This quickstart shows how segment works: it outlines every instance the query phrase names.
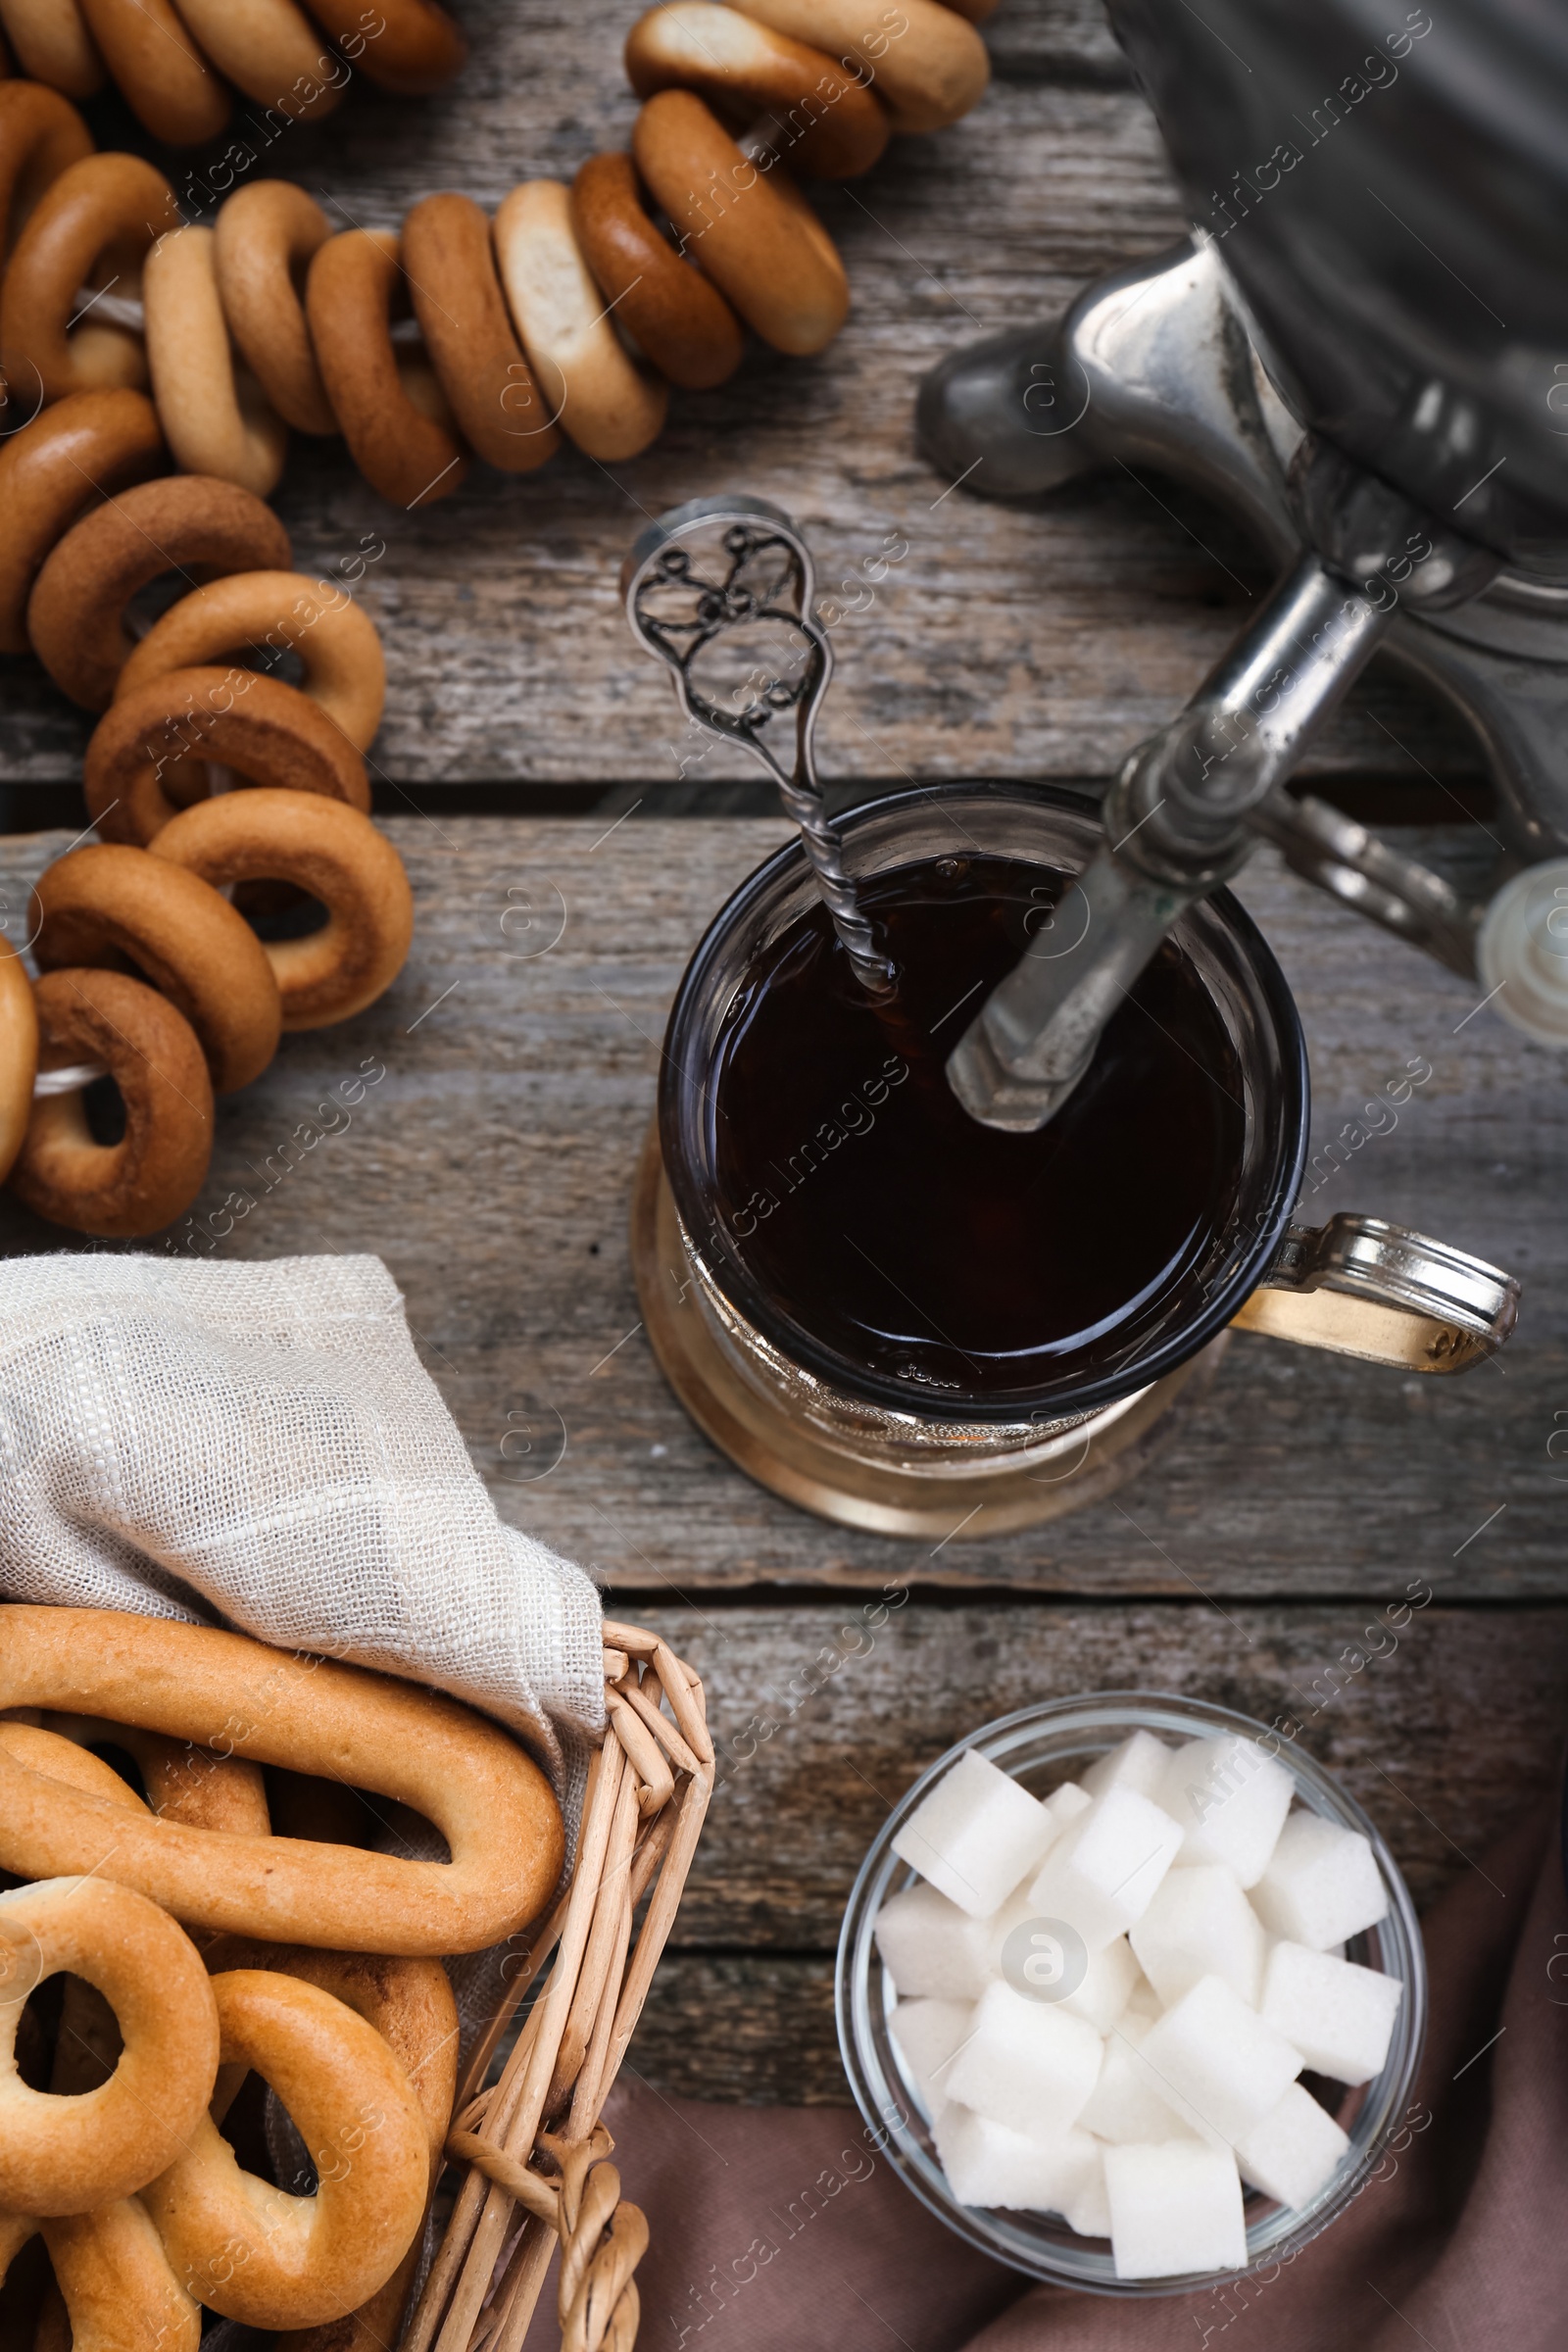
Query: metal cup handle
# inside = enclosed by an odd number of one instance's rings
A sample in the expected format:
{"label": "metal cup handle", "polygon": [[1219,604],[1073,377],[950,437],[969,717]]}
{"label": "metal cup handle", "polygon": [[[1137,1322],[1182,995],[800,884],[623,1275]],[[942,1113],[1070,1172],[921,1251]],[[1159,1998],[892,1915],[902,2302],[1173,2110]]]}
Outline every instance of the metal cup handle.
{"label": "metal cup handle", "polygon": [[1232,1326],[1421,1373],[1453,1373],[1468,1369],[1504,1344],[1517,1319],[1521,1285],[1500,1269],[1438,1241],[1380,1219],[1341,1212],[1320,1228],[1292,1227],[1264,1283],[1247,1301]]}

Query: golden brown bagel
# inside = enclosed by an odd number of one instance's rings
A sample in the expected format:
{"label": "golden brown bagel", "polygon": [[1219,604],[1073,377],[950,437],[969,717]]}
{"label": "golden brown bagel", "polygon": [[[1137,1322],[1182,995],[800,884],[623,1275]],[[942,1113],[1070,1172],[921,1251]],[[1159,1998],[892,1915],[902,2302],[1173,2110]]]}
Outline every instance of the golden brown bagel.
{"label": "golden brown bagel", "polygon": [[45,191],[65,171],[93,152],[95,144],[84,122],[69,101],[55,90],[33,81],[0,81],[0,259],[9,253],[23,224]]}
{"label": "golden brown bagel", "polygon": [[15,947],[0,938],[0,1182],[4,1180],[22,1148],[31,1116],[33,1081],[37,1066],[38,1033],[32,987]]}
{"label": "golden brown bagel", "polygon": [[319,32],[293,0],[178,0],[178,11],[188,30],[214,67],[248,97],[290,118],[319,121],[336,109],[349,75],[324,48]]}
{"label": "golden brown bagel", "polygon": [[77,1709],[257,1760],[340,1780],[409,1804],[441,1832],[453,1859],[429,1863],[286,1838],[234,1837],[133,1817],[127,1810],[42,1780],[0,1751],[0,1866],[28,1874],[100,1868],[112,1844],[117,1875],[194,1926],[319,1947],[429,1956],[487,1948],[536,1917],[558,1881],[564,1849],[560,1811],[541,1771],[500,1728],[456,1702],[377,1673],[279,1652],[241,1636],[118,1612],[11,1604],[0,1612],[0,1708]]}
{"label": "golden brown bagel", "polygon": [[712,0],[671,0],[641,17],[626,39],[624,57],[628,79],[640,99],[669,87],[688,87],[736,116],[738,128],[750,125],[760,115],[790,168],[812,176],[839,178],[859,175],[878,162],[891,136],[888,118],[873,92],[821,52],[733,7],[714,5]]}
{"label": "golden brown bagel", "polygon": [[319,375],[296,280],[331,233],[325,214],[305,190],[285,180],[261,180],[235,192],[220,209],[215,225],[217,274],[223,312],[235,342],[274,409],[295,429],[317,435],[334,434],[338,427]]}
{"label": "golden brown bagel", "polygon": [[224,657],[252,656],[275,661],[287,652],[298,655],[304,671],[303,690],[361,751],[368,748],[379,723],[385,693],[385,664],[376,628],[346,589],[297,573],[263,570],[236,573],[192,593],[168,610],[131,654],[117,681],[116,701],[171,670],[212,663]]}
{"label": "golden brown bagel", "polygon": [[308,322],[327,395],[356,464],[382,496],[409,511],[448,495],[464,479],[467,463],[427,358],[394,348],[390,333],[391,317],[407,296],[396,232],[354,229],[328,239],[310,264],[306,300]]}
{"label": "golden brown bagel", "polygon": [[502,283],[546,405],[577,446],[603,463],[630,458],[648,446],[662,428],[668,394],[662,381],[635,366],[619,341],[572,228],[570,191],[558,180],[533,180],[513,189],[497,211],[494,237]]}
{"label": "golden brown bagel", "polygon": [[197,144],[216,135],[229,117],[229,93],[203,56],[170,0],[79,0],[81,10],[111,76],[146,128],[157,138],[174,146]]}
{"label": "golden brown bagel", "polygon": [[66,966],[122,968],[123,958],[188,1019],[202,1047],[216,1093],[231,1092],[250,1083],[273,1059],[278,1040],[282,1006],[267,952],[245,918],[216,890],[189,871],[131,847],[98,842],[71,851],[44,871],[32,895],[30,927],[35,960],[43,972]]}
{"label": "golden brown bagel", "polygon": [[125,607],[136,593],[166,571],[176,570],[197,580],[250,570],[289,569],[290,544],[282,523],[261,500],[235,485],[201,476],[178,476],[140,485],[103,504],[67,533],[43,564],[27,606],[27,628],[32,645],[57,685],[89,710],[106,710],[133,644],[122,623]]}
{"label": "golden brown bagel", "polygon": [[146,847],[179,810],[171,787],[187,763],[220,762],[248,784],[280,788],[299,795],[322,795],[368,812],[370,795],[363,757],[314,701],[287,684],[242,668],[195,667],[159,676],[112,707],[93,734],[83,761],[83,788],[89,813],[104,839]]}
{"label": "golden brown bagel", "polygon": [[47,409],[0,446],[0,513],[7,518],[0,542],[0,652],[19,653],[30,650],[24,613],[37,572],[55,544],[87,507],[161,470],[169,461],[152,403],[142,394],[124,388],[73,394]]}
{"label": "golden brown bagel", "polygon": [[17,53],[21,71],[31,79],[74,100],[89,97],[102,87],[105,77],[104,67],[76,0],[0,0],[0,24]]}
{"label": "golden brown bagel", "polygon": [[633,148],[639,171],[699,267],[754,329],[778,350],[805,357],[822,350],[842,326],[849,305],[848,282],[835,248],[780,164],[769,169],[747,158],[701,99],[686,90],[666,89],[645,103],[634,125]]}
{"label": "golden brown bagel", "polygon": [[210,1160],[213,1129],[213,1092],[199,1042],[181,1014],[154,990],[118,972],[68,968],[43,975],[35,988],[42,1070],[101,1063],[114,1078],[125,1109],[125,1133],[118,1145],[99,1145],[87,1127],[81,1092],[37,1099],[23,1149],[10,1174],[11,1188],[27,1208],[53,1222],[103,1238],[137,1238],[159,1231],[186,1210],[200,1189]]}
{"label": "golden brown bagel", "polygon": [[[333,1953],[222,1938],[204,1955],[212,1973],[250,1968],[279,1970],[331,1993],[374,2027],[403,2067],[423,2117],[429,2143],[429,2186],[432,2191],[440,2172],[456,2087],[460,2024],[449,1982],[440,1961]],[[356,2314],[287,2337],[286,2352],[372,2352],[397,2342],[420,2249],[417,2234],[405,2257],[380,2289]]]}
{"label": "golden brown bagel", "polygon": [[429,355],[460,428],[478,455],[505,471],[529,471],[553,454],[561,441],[515,335],[499,281],[488,218],[478,204],[460,194],[435,194],[420,201],[406,215],[401,245],[412,302]]}
{"label": "golden brown bagel", "polygon": [[[427,2132],[404,2069],[375,2030],[340,2000],[292,1975],[239,1969],[211,1980],[220,2023],[222,2063],[254,2068],[277,2091],[310,2150],[319,2178],[315,2197],[292,2197],[245,2175],[209,2115],[191,2125],[184,2148],[141,2195],[172,2264],[207,2307],[258,2328],[299,2328],[338,2319],[375,2293],[402,2261],[423,2218],[428,2171]],[[235,2243],[248,2248],[248,2260],[233,2261]]]}
{"label": "golden brown bagel", "polygon": [[265,498],[281,476],[287,449],[287,427],[268,403],[248,369],[235,361],[220,296],[212,228],[187,226],[159,241],[144,265],[143,295],[147,363],[161,424],[177,464],[185,472],[220,478]]}
{"label": "golden brown bagel", "polygon": [[[105,1878],[70,1877],[0,1893],[0,1964],[14,1992],[0,2008],[0,2201],[9,2211],[53,2215],[81,2213],[131,2193],[171,2163],[206,2112],[218,2064],[218,2008],[200,1957],[177,1925],[145,1896]],[[63,1970],[101,1990],[119,2021],[125,2048],[113,2077],[99,2088],[68,2102],[25,2088],[9,2065],[23,1990]],[[92,1800],[108,1806],[111,1818],[128,1819],[128,1812],[106,1798]],[[68,1785],[29,1774],[41,1787],[65,1791]]]}
{"label": "golden brown bagel", "polygon": [[321,902],[328,911],[324,928],[300,938],[265,943],[282,1003],[282,1026],[289,1031],[319,1027],[350,1017],[382,994],[402,967],[412,938],[414,907],[406,871],[396,850],[362,813],[335,801],[281,792],[256,791],[223,795],[198,804],[170,820],[150,845],[155,858],[174,861],[217,889],[256,879],[286,880]]}
{"label": "golden brown bagel", "polygon": [[[71,2352],[198,2352],[203,2313],[171,2267],[162,2242],[140,2198],[128,2197],[84,2215],[44,2222],[42,2232],[69,2316]],[[40,2335],[32,2352],[46,2352]]]}
{"label": "golden brown bagel", "polygon": [[746,0],[746,15],[791,38],[825,51],[849,73],[859,67],[885,106],[895,132],[925,132],[946,126],[972,109],[989,80],[989,61],[984,43],[964,15],[929,0],[899,0],[896,7],[878,7],[873,0]]}
{"label": "golden brown bagel", "polygon": [[[70,1746],[81,1772],[109,1773],[119,1783],[119,1775],[92,1752],[92,1744],[117,1744],[131,1757],[143,1781],[147,1809],[158,1816],[197,1826],[268,1835],[270,1825],[262,1770],[236,1756],[223,1756],[139,1729],[76,1715],[51,1714],[44,1729]],[[63,1763],[56,1763],[54,1777],[71,1778]],[[82,1776],[75,1785],[89,1787],[96,1785]],[[0,1726],[0,1741],[7,1736]]]}
{"label": "golden brown bagel", "polygon": [[572,186],[571,219],[578,243],[608,303],[653,364],[673,382],[689,389],[708,389],[727,379],[744,356],[744,334],[732,312],[712,285],[674,252],[644,210],[631,158],[617,151],[590,157],[578,170]]}
{"label": "golden brown bagel", "polygon": [[366,34],[364,0],[310,0],[311,14],[373,84],[400,95],[424,95],[443,85],[463,66],[468,47],[459,24],[434,0],[377,0],[376,14],[382,19],[382,28],[372,36]]}
{"label": "golden brown bagel", "polygon": [[100,154],[71,165],[46,190],[24,226],[0,289],[0,360],[14,396],[25,405],[38,391],[45,402],[98,386],[142,384],[147,380],[141,339],[122,327],[85,318],[73,329],[82,288],[113,289],[117,299],[137,294],[143,258],[157,237],[179,222],[170,183],[151,165],[131,155]]}

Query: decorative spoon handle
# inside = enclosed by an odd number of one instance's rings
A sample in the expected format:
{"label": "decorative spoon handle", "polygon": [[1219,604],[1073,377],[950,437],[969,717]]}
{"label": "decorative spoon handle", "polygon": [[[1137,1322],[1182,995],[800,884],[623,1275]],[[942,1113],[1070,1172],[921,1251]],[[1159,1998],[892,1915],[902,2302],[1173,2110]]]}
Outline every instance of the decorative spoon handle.
{"label": "decorative spoon handle", "polygon": [[[672,672],[682,709],[691,722],[719,741],[742,746],[762,763],[777,783],[787,812],[797,826],[834,927],[860,982],[875,996],[887,995],[893,984],[892,968],[878,950],[844,861],[842,839],[825,807],[812,754],[815,718],[833,671],[832,646],[814,615],[814,576],[810,552],[788,515],[767,502],[741,494],[693,500],[662,515],[640,534],[623,567],[621,583],[632,631]],[[762,661],[730,694],[728,709],[704,691],[694,674],[700,660],[716,641],[740,627],[755,632]],[[794,713],[794,758],[787,765],[774,752],[786,719]],[[719,544],[705,559],[684,543],[704,535]]]}

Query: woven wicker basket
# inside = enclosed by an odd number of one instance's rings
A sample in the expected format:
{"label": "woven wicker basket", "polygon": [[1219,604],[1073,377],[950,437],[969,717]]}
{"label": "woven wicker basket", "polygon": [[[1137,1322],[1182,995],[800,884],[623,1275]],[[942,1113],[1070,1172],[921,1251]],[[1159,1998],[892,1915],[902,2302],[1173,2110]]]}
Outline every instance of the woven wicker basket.
{"label": "woven wicker basket", "polygon": [[[701,1682],[658,1638],[632,1626],[605,1623],[608,1730],[590,1770],[576,1871],[485,2031],[459,2090],[447,2152],[467,2169],[421,2296],[402,2338],[403,2352],[519,2352],[556,2248],[562,2248],[558,2300],[564,2352],[631,2352],[640,2315],[633,2272],[649,2239],[644,2216],[622,2198],[600,2113],[628,2046],[682,1893],[713,1784],[713,1759]],[[535,1995],[498,2081],[482,2087],[506,2030],[530,1992]],[[645,1894],[651,1898],[634,1942],[633,1917]]]}

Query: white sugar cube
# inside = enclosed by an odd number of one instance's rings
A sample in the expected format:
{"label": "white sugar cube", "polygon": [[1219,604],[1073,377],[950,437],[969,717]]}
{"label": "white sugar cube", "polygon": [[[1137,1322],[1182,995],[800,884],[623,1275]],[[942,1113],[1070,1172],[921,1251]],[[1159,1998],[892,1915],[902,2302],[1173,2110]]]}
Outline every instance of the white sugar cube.
{"label": "white sugar cube", "polygon": [[891,1897],[877,1915],[874,1932],[880,1957],[901,1995],[975,2001],[996,1973],[994,1943],[990,1921],[972,1919],[930,1885],[916,1883]]}
{"label": "white sugar cube", "polygon": [[1348,2084],[1358,2085],[1371,2080],[1385,2064],[1402,1990],[1398,1980],[1290,1941],[1276,1943],[1269,1957],[1261,2007],[1264,2021],[1300,2051],[1306,2068]]}
{"label": "white sugar cube", "polygon": [[[1110,2235],[1110,2215],[1103,2169],[1103,2151],[1096,2142],[1091,2141],[1092,2156],[1086,2166],[1083,2179],[1073,2194],[1065,2199],[1059,2208],[1071,2229],[1079,2235],[1104,2238]],[[1088,2138],[1087,2132],[1073,2135]]]}
{"label": "white sugar cube", "polygon": [[1071,1925],[1090,1951],[1099,1950],[1140,1920],[1181,1844],[1181,1827],[1146,1797],[1119,1786],[1094,1800],[1049,1852],[1027,1894],[1036,1914]]}
{"label": "white sugar cube", "polygon": [[1121,1936],[1089,1956],[1083,1980],[1062,1997],[1060,2005],[1089,2022],[1102,2035],[1121,2018],[1139,1975],[1139,1966],[1127,1937]]}
{"label": "white sugar cube", "polygon": [[1257,2015],[1217,1975],[1204,1978],[1152,2024],[1141,2046],[1141,2056],[1153,2072],[1161,2094],[1204,2138],[1229,2142],[1277,2105],[1303,2063],[1298,2052]]}
{"label": "white sugar cube", "polygon": [[890,2019],[890,2031],[904,2063],[905,2070],[928,2116],[934,2116],[947,2100],[947,2070],[971,2030],[974,2004],[934,1998],[901,2001]]}
{"label": "white sugar cube", "polygon": [[950,2097],[1015,2132],[1062,2134],[1075,2122],[1094,2086],[1102,2063],[1102,2040],[1093,2027],[1056,2004],[1034,2001],[1000,1981],[989,1986],[977,2006],[969,2037],[949,2069],[946,2086]]}
{"label": "white sugar cube", "polygon": [[1037,1798],[972,1748],[936,1784],[892,1840],[893,1850],[966,1914],[980,1919],[995,1911],[1038,1862],[1053,1834],[1052,1820]]}
{"label": "white sugar cube", "polygon": [[1129,1994],[1122,2022],[1129,2016],[1137,2016],[1151,2021],[1162,2014],[1164,2005],[1145,1975],[1141,1973]]}
{"label": "white sugar cube", "polygon": [[1138,1730],[1096,1761],[1082,1776],[1082,1785],[1091,1796],[1102,1794],[1111,1787],[1126,1787],[1157,1803],[1163,1776],[1172,1754],[1166,1743],[1145,1730]]}
{"label": "white sugar cube", "polygon": [[1069,1781],[1061,1785],[1041,1802],[1053,1823],[1052,1843],[1092,1802],[1089,1790],[1077,1783]]}
{"label": "white sugar cube", "polygon": [[962,2205],[1042,2211],[1060,2210],[1086,2185],[1099,2159],[1098,2145],[1085,2132],[1073,2132],[1054,2135],[1020,2132],[954,2101],[941,2113],[932,2132],[936,2150],[954,2196]]}
{"label": "white sugar cube", "polygon": [[1257,2007],[1262,1980],[1265,1931],[1232,1872],[1221,1863],[1172,1867],[1158,1888],[1143,1918],[1131,1931],[1131,1947],[1158,1997],[1166,2003],[1175,2001],[1204,1975],[1220,1975],[1250,2006]]}
{"label": "white sugar cube", "polygon": [[1159,2080],[1142,2059],[1141,2046],[1153,2021],[1127,2013],[1107,2035],[1102,2069],[1093,2092],[1078,2117],[1081,2128],[1104,2140],[1119,2144],[1193,2137],[1190,2128],[1160,2094]]}
{"label": "white sugar cube", "polygon": [[1232,2151],[1181,2139],[1152,2145],[1107,2147],[1103,2161],[1116,2276],[1123,2278],[1160,2278],[1245,2267],[1247,2259],[1246,2229],[1240,2180]]}
{"label": "white sugar cube", "polygon": [[1182,1860],[1187,1863],[1222,1863],[1231,1868],[1244,1890],[1255,1886],[1268,1864],[1291,1804],[1294,1787],[1290,1773],[1252,1740],[1234,1735],[1189,1740],[1169,1757],[1156,1801],[1183,1826]]}
{"label": "white sugar cube", "polygon": [[1285,1938],[1323,1952],[1383,1921],[1389,1910],[1388,1891],[1369,1842],[1365,1837],[1303,1810],[1286,1822],[1269,1864],[1255,1890],[1253,1901],[1264,1926]]}
{"label": "white sugar cube", "polygon": [[1250,2127],[1236,2142],[1237,2163],[1244,2179],[1285,2206],[1303,2208],[1332,2177],[1349,2145],[1348,2135],[1299,2083],[1293,2083],[1277,2107]]}

